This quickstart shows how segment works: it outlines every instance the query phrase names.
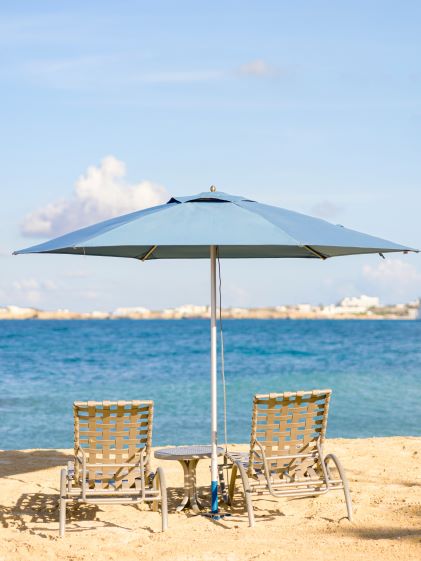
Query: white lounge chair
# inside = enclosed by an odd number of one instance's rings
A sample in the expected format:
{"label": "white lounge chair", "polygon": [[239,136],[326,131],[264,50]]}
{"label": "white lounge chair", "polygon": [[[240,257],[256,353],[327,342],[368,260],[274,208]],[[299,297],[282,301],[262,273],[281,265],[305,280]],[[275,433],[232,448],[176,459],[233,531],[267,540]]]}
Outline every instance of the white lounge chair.
{"label": "white lounge chair", "polygon": [[68,502],[95,504],[112,503],[132,503],[152,502],[156,511],[161,504],[162,532],[168,527],[166,483],[162,467],[152,474],[150,466],[153,414],[153,401],[125,401],[81,402],[74,402],[74,461],[61,470],[60,489],[60,522],[59,527],[60,537],[64,537],[66,520],[66,506]]}
{"label": "white lounge chair", "polygon": [[[252,495],[268,493],[275,497],[293,497],[316,496],[334,490],[344,491],[348,519],[352,520],[352,506],[348,483],[343,469],[337,457],[331,454],[324,456],[323,449],[331,390],[314,390],[289,393],[258,395],[254,396],[250,450],[248,454],[227,452],[226,461],[232,467],[228,493],[228,502],[232,502],[237,478],[241,479],[250,527],[255,523],[252,500]],[[331,467],[333,463],[336,468],[338,476],[334,476]]]}

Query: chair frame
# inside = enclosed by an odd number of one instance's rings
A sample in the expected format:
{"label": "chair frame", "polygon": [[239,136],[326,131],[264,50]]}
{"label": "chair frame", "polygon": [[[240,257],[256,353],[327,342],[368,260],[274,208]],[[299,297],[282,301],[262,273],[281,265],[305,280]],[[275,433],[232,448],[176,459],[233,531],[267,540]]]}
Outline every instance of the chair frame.
{"label": "chair frame", "polygon": [[[138,504],[144,502],[152,502],[153,510],[157,511],[159,502],[161,506],[162,531],[166,531],[168,524],[167,488],[163,469],[159,466],[154,474],[150,469],[153,413],[153,401],[102,401],[74,402],[73,407],[75,432],[74,461],[69,461],[67,467],[60,469],[59,536],[64,538],[66,521],[66,504],[72,502],[90,504]],[[113,432],[108,429],[106,435],[100,433],[103,413],[120,417],[120,426]],[[106,452],[107,461],[98,461],[96,455],[104,455],[106,444],[109,446]],[[112,461],[130,454],[126,461]],[[132,421],[126,425],[123,419]]]}
{"label": "chair frame", "polygon": [[[343,467],[335,454],[324,455],[323,448],[331,390],[311,390],[313,391],[287,392],[276,394],[254,395],[252,427],[249,453],[226,452],[225,461],[232,470],[228,490],[227,503],[232,504],[237,478],[240,477],[250,526],[255,526],[255,521],[251,494],[269,494],[275,497],[313,497],[324,494],[332,490],[343,490],[345,498],[348,519],[352,521],[352,505],[348,482]],[[259,424],[266,411],[270,411],[272,424]],[[330,466],[332,462],[336,466],[339,476],[338,480],[333,478]],[[270,450],[274,447],[278,449],[281,445],[285,451],[266,454],[265,446]],[[258,440],[262,434],[265,438],[268,432],[272,439],[262,442]],[[310,414],[303,412],[307,403],[312,403]],[[295,453],[288,450],[292,447],[299,448]],[[283,431],[275,433],[281,427]]]}

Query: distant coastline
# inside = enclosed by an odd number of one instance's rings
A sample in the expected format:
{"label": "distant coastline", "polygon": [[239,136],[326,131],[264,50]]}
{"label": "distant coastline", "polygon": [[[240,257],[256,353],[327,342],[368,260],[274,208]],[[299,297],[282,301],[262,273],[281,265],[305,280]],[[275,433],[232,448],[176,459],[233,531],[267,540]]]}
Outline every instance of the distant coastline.
{"label": "distant coastline", "polygon": [[[404,304],[382,305],[377,297],[371,297],[363,295],[358,297],[346,297],[337,304],[316,306],[308,304],[303,304],[284,306],[246,308],[234,307],[222,309],[222,319],[330,319],[413,320],[420,319],[420,299]],[[142,307],[119,308],[111,312],[94,311],[90,312],[76,312],[66,309],[48,311],[27,307],[10,306],[0,307],[0,320],[107,320],[130,319],[134,320],[167,319],[190,319],[209,318],[210,314],[209,306],[186,305],[162,310],[152,310]]]}

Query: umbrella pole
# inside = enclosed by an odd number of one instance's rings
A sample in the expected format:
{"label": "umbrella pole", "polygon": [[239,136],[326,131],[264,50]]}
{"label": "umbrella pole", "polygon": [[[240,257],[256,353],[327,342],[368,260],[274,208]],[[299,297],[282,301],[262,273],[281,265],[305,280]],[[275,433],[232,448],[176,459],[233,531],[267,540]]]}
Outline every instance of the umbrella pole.
{"label": "umbrella pole", "polygon": [[218,513],[218,474],[217,441],[217,341],[216,318],[216,252],[217,248],[213,244],[210,248],[211,274],[211,373],[211,463],[211,497],[212,495],[211,507],[212,513]]}

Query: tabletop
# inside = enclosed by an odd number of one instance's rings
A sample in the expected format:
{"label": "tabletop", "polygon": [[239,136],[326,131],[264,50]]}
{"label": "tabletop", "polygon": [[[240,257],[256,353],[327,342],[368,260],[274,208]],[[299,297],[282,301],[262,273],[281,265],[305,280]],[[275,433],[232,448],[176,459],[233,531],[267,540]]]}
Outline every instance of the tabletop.
{"label": "tabletop", "polygon": [[[155,458],[165,460],[185,460],[206,458],[211,456],[211,445],[194,445],[192,446],[180,446],[168,448],[157,449],[154,454]],[[218,456],[224,455],[224,449],[218,446],[217,451]]]}

